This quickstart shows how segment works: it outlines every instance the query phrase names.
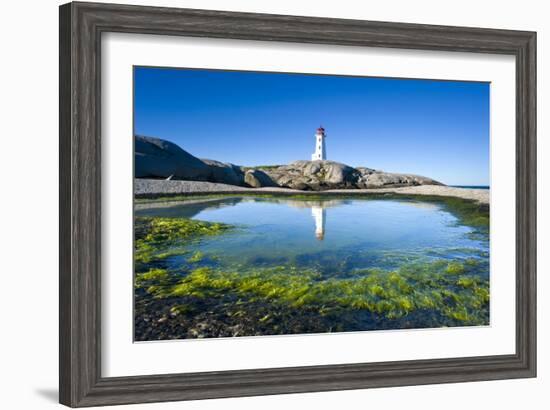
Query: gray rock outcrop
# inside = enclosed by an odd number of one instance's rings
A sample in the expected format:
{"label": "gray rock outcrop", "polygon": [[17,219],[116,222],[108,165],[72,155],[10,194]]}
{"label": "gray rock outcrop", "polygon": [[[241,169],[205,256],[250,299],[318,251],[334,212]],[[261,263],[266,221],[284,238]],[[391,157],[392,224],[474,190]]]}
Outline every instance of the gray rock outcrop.
{"label": "gray rock outcrop", "polygon": [[374,171],[374,172],[362,175],[360,179],[357,182],[357,188],[373,188],[396,187],[410,186],[427,185],[444,185],[439,182],[429,178],[417,175],[407,174],[385,173],[387,172]]}
{"label": "gray rock outcrop", "polygon": [[244,181],[248,186],[256,188],[263,187],[275,187],[280,186],[273,181],[269,175],[264,172],[260,170],[255,169],[251,169],[247,170],[244,176]]}
{"label": "gray rock outcrop", "polygon": [[266,172],[279,186],[304,190],[320,190],[342,188],[356,188],[356,183],[360,176],[360,172],[352,167],[333,161],[320,160],[318,161],[296,161],[290,164],[267,170]]}
{"label": "gray rock outcrop", "polygon": [[210,167],[202,161],[185,151],[175,144],[165,140],[156,138],[140,136],[135,136],[135,178],[159,178],[184,179],[202,181],[208,181],[211,173]]}
{"label": "gray rock outcrop", "polygon": [[319,191],[334,189],[361,189],[414,186],[423,185],[444,185],[439,182],[427,177],[409,174],[388,173],[364,167],[354,168],[338,162],[325,160],[309,161],[302,160],[293,162],[287,165],[265,167],[245,168],[233,164],[207,159],[198,159],[171,142],[156,138],[140,136],[135,136],[135,178],[203,181],[254,188],[271,187],[280,187],[300,190]]}
{"label": "gray rock outcrop", "polygon": [[244,173],[241,168],[235,165],[207,159],[200,159],[195,157],[171,142],[157,138],[141,136],[135,136],[135,178],[152,178],[177,180],[209,181],[233,185],[244,186]]}
{"label": "gray rock outcrop", "polygon": [[210,171],[209,179],[211,182],[215,182],[233,185],[241,186],[245,185],[245,176],[243,170],[239,167],[233,164],[227,163],[223,163],[215,160],[203,159],[202,161],[210,167]]}

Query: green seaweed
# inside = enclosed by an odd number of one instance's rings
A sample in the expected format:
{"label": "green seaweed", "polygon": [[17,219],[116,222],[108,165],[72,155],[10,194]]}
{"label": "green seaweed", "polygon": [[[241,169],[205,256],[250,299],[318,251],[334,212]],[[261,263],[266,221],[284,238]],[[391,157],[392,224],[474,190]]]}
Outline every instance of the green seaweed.
{"label": "green seaweed", "polygon": [[148,271],[136,274],[134,281],[134,285],[136,289],[146,289],[148,293],[152,294],[167,291],[174,282],[173,276],[169,275],[168,270],[156,268],[152,268],[148,270]]}
{"label": "green seaweed", "polygon": [[178,304],[171,307],[170,310],[171,315],[174,316],[182,314],[187,314],[193,312],[193,307],[189,305],[182,304]]}
{"label": "green seaweed", "polygon": [[464,272],[465,270],[465,265],[459,262],[450,262],[445,269],[445,272],[449,274],[460,274]]}
{"label": "green seaweed", "polygon": [[[459,255],[451,260],[435,248],[428,259],[419,261],[406,255],[387,253],[374,261],[363,256],[364,263],[355,264],[352,269],[338,263],[328,277],[316,268],[304,268],[290,263],[278,266],[260,267],[245,263],[222,265],[215,255],[208,255],[208,264],[202,251],[191,252],[191,245],[207,237],[223,234],[235,228],[225,224],[199,221],[183,218],[137,217],[135,221],[135,283],[136,295],[160,303],[169,303],[170,308],[166,310],[170,316],[189,317],[202,312],[203,306],[214,301],[231,300],[231,309],[223,311],[226,316],[245,321],[247,313],[240,304],[259,303],[274,307],[281,306],[293,312],[307,312],[318,317],[340,318],[342,312],[371,315],[388,321],[399,320],[408,321],[407,317],[426,313],[438,326],[483,325],[488,323],[490,294],[489,281],[486,275],[488,254],[480,251],[458,248],[452,251]],[[388,198],[409,201],[435,202],[455,215],[460,223],[472,226],[484,240],[488,240],[489,208],[469,201],[452,198],[370,194],[366,197],[355,195],[348,197],[370,199]],[[276,314],[263,313],[256,318],[258,326],[275,326]],[[331,198],[331,195],[300,194],[290,196],[305,201]],[[184,258],[164,261],[171,256],[188,255]],[[339,327],[335,325],[332,331],[338,331]],[[276,196],[269,194],[260,197]]]}
{"label": "green seaweed", "polygon": [[204,257],[204,255],[202,252],[198,251],[196,251],[191,257],[186,260],[191,263],[196,263],[202,261]]}
{"label": "green seaweed", "polygon": [[[313,270],[302,270],[292,266],[283,266],[233,271],[226,271],[209,267],[196,268],[170,286],[157,286],[147,291],[157,298],[174,298],[190,296],[201,298],[215,298],[232,293],[240,298],[259,298],[268,302],[287,305],[293,308],[314,310],[324,314],[335,309],[364,310],[391,319],[401,318],[416,310],[429,310],[438,312],[446,317],[462,324],[484,324],[487,320],[489,296],[489,284],[488,280],[466,275],[448,274],[447,269],[449,265],[445,260],[429,263],[420,263],[407,265],[395,271],[386,271],[378,269],[364,269],[359,276],[352,279],[323,278],[319,273]],[[455,271],[468,272],[468,265],[464,264],[457,268],[458,262],[452,262]]]}
{"label": "green seaweed", "polygon": [[[188,252],[186,248],[192,241],[207,236],[219,235],[233,228],[226,224],[200,221],[183,218],[145,217],[136,217],[135,223],[134,259],[137,271],[147,268],[150,263],[157,262],[172,256],[182,255]],[[192,262],[198,262],[203,256],[195,254],[190,258]]]}

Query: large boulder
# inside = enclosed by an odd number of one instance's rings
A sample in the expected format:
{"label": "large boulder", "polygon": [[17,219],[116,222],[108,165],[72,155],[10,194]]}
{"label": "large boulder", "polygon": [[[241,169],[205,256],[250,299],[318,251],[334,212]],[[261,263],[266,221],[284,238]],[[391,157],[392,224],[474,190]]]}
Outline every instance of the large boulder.
{"label": "large boulder", "polygon": [[350,187],[354,185],[358,177],[358,173],[355,169],[344,164],[339,163],[335,162],[326,162],[320,170],[325,170],[325,182],[330,185],[337,185],[345,187]]}
{"label": "large boulder", "polygon": [[337,162],[324,160],[316,161],[295,161],[290,164],[266,171],[278,185],[296,189],[317,190],[343,188],[354,188],[359,176],[359,172],[353,168]]}
{"label": "large boulder", "polygon": [[245,186],[245,180],[244,173],[240,167],[236,165],[228,163],[223,163],[218,161],[207,159],[202,159],[202,161],[210,167],[211,174],[210,175],[209,180],[213,182],[223,183],[232,185]]}
{"label": "large boulder", "polygon": [[211,173],[211,169],[209,165],[185,151],[175,144],[165,140],[157,138],[141,136],[135,136],[135,178],[164,178],[181,179],[205,181],[209,180]]}
{"label": "large boulder", "polygon": [[264,172],[260,170],[254,169],[250,169],[245,172],[244,177],[244,181],[247,185],[255,188],[264,187],[276,187],[279,185],[273,181],[269,175]]}
{"label": "large boulder", "polygon": [[429,185],[443,185],[442,183],[426,177],[409,174],[399,174],[376,171],[375,172],[363,174],[358,182],[358,188],[374,188],[395,187],[406,186]]}

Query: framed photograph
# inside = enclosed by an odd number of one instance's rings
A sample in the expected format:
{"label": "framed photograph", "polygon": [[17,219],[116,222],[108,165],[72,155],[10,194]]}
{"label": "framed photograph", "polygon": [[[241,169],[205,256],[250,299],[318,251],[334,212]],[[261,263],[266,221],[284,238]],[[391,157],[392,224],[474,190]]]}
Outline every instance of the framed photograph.
{"label": "framed photograph", "polygon": [[87,3],[70,3],[60,7],[60,403],[73,407],[536,377],[536,32]]}

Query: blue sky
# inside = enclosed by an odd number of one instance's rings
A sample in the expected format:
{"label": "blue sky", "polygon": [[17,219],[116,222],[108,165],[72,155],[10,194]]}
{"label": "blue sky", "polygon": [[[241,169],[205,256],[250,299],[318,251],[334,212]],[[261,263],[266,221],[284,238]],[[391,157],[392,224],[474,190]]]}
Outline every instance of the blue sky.
{"label": "blue sky", "polygon": [[483,83],[295,74],[221,71],[135,67],[134,78],[135,133],[170,140],[195,156],[243,165],[285,164],[300,159],[309,159],[314,149],[314,132],[321,123],[327,132],[327,158],[353,166],[365,166],[390,172],[414,173],[430,177],[451,185],[489,185],[489,83]]}

